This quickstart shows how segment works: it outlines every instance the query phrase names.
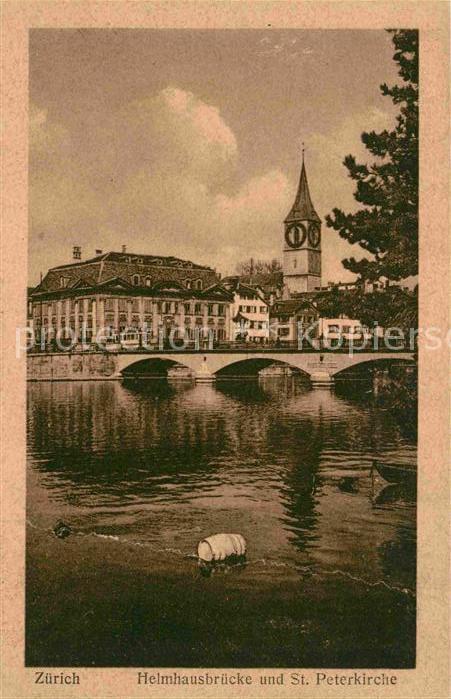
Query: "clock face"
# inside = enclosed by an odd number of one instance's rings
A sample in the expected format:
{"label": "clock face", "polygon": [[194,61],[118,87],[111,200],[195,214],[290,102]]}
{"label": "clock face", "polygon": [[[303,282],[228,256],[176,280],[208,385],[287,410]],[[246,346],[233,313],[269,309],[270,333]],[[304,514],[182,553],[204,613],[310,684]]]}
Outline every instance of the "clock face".
{"label": "clock face", "polygon": [[288,246],[295,249],[301,247],[305,241],[307,234],[305,226],[301,223],[292,224],[292,225],[286,229],[285,238]]}
{"label": "clock face", "polygon": [[312,247],[317,247],[320,241],[320,225],[315,222],[311,222],[309,226],[308,235],[309,242]]}

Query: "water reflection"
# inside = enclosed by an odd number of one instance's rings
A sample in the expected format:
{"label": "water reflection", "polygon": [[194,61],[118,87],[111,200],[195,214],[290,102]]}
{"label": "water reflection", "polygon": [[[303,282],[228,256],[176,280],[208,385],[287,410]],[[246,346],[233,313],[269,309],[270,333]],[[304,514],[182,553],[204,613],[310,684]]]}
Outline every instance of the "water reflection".
{"label": "water reflection", "polygon": [[[414,454],[415,446],[404,439],[386,413],[377,410],[369,400],[354,401],[332,391],[312,391],[297,376],[259,381],[219,381],[216,386],[162,381],[123,382],[38,383],[29,385],[28,442],[30,469],[28,495],[29,516],[48,525],[63,517],[81,529],[178,545],[189,553],[197,538],[218,531],[241,531],[251,543],[252,556],[270,557],[296,566],[307,564],[321,568],[335,567],[374,579],[384,576],[414,583],[414,564],[400,567],[391,554],[400,541],[410,562],[414,559],[415,523],[415,499],[392,488],[375,500],[370,471],[375,456],[388,450],[396,454]],[[253,572],[246,572],[250,585]]]}

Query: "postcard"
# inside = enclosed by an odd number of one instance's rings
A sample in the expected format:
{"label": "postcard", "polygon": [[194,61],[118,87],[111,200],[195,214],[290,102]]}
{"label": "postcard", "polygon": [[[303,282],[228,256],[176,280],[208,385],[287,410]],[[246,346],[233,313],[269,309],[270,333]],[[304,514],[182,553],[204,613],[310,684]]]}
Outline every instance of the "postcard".
{"label": "postcard", "polygon": [[449,287],[449,4],[440,2],[35,2],[3,2],[2,387],[3,693],[5,697],[206,697],[389,697],[445,699],[449,694]]}

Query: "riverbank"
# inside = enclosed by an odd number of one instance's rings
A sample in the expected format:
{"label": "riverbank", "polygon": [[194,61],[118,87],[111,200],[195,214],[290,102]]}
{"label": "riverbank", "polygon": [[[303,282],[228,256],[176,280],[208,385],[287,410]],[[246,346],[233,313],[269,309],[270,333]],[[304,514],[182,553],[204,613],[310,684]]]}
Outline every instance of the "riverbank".
{"label": "riverbank", "polygon": [[[277,561],[253,562],[251,552],[249,565],[220,572],[208,578],[202,576],[196,560],[183,556],[185,552],[157,551],[122,539],[76,533],[62,541],[50,532],[29,527],[27,549],[27,626],[26,666],[245,667],[375,667],[405,668],[414,666],[415,647],[415,601],[411,594],[381,584],[372,586],[350,576],[309,571],[278,569]],[[244,579],[250,575],[259,579],[250,592]],[[266,574],[267,566],[272,567],[270,580]]]}

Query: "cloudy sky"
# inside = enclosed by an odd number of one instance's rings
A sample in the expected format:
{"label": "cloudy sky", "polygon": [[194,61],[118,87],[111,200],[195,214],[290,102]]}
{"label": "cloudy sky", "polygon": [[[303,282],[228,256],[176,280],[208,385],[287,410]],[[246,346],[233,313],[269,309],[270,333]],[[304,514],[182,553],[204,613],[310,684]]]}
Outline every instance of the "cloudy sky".
{"label": "cloudy sky", "polygon": [[[369,159],[360,141],[360,132],[394,125],[394,110],[389,99],[380,95],[379,84],[397,80],[390,35],[382,31],[268,30],[32,30],[30,34],[30,235],[29,278],[32,285],[48,267],[70,262],[72,245],[81,245],[84,259],[93,255],[96,248],[117,250],[125,243],[131,252],[181,256],[232,274],[237,263],[247,257],[268,259],[282,256],[283,221],[294,198],[299,174],[301,141],[305,141],[307,170],[313,203],[322,219],[335,206],[354,211],[353,184],[341,162],[347,153]],[[323,281],[353,278],[341,267],[341,259],[349,254],[360,255],[359,247],[352,247],[323,225]]]}

